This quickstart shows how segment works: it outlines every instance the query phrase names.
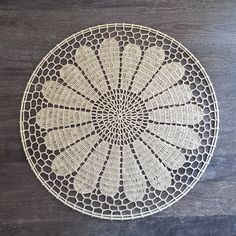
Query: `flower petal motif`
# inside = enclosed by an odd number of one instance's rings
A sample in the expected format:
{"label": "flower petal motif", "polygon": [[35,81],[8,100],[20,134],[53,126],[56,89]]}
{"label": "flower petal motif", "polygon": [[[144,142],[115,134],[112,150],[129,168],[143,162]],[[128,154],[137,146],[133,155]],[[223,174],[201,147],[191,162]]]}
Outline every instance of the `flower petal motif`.
{"label": "flower petal motif", "polygon": [[174,145],[182,148],[189,149],[189,150],[198,148],[200,146],[201,142],[199,135],[194,130],[187,127],[180,126],[166,125],[160,125],[153,123],[149,123],[148,125],[148,129],[153,133],[157,135],[164,140]]}
{"label": "flower petal motif", "polygon": [[58,127],[67,126],[78,124],[82,125],[91,122],[91,115],[89,112],[83,111],[79,111],[62,109],[52,108],[48,107],[48,108],[41,109],[36,115],[36,121],[38,125],[42,128],[46,129]]}
{"label": "flower petal motif", "polygon": [[70,147],[65,150],[55,157],[56,158],[52,161],[52,165],[51,167],[53,172],[59,176],[65,176],[72,173],[73,171],[77,171],[84,159],[90,156],[93,147],[97,142],[100,138],[96,135],[92,135],[85,139],[84,139]]}
{"label": "flower petal motif", "polygon": [[87,100],[69,88],[55,81],[46,81],[43,85],[42,92],[45,98],[52,104],[60,106],[75,108],[77,107],[84,108],[91,108],[91,103]]}
{"label": "flower petal motif", "polygon": [[165,165],[171,169],[177,169],[181,167],[185,162],[186,160],[184,155],[175,147],[171,146],[171,145],[164,142],[158,138],[148,133],[144,133],[146,134],[141,135],[142,141],[146,143],[155,153],[158,157]]}
{"label": "flower petal motif", "polygon": [[[159,109],[154,110],[150,110],[149,115],[149,119],[158,122],[169,123],[173,123],[191,125],[199,123],[203,118],[203,111],[198,105],[192,104],[187,104],[183,106],[177,106]],[[151,107],[148,108],[152,109]]]}
{"label": "flower petal motif", "polygon": [[153,187],[158,189],[161,190],[166,190],[171,184],[171,175],[170,173],[164,165],[154,156],[152,151],[145,145],[141,142],[137,140],[133,142],[133,144],[136,154],[145,173],[149,181]]}
{"label": "flower petal motif", "polygon": [[116,145],[113,145],[110,151],[109,158],[104,171],[101,178],[100,183],[100,189],[103,194],[110,196],[114,196],[118,191],[120,180],[120,167],[121,155],[120,146]]}
{"label": "flower petal motif", "polygon": [[92,132],[94,132],[94,129],[93,124],[88,124],[78,127],[70,128],[66,128],[50,131],[45,137],[45,144],[49,150],[56,150],[67,147],[76,142],[82,139],[84,139],[91,135]]}
{"label": "flower petal motif", "polygon": [[115,89],[118,87],[119,75],[120,64],[119,47],[118,43],[115,39],[111,38],[107,39],[105,39],[101,44],[101,46],[99,52],[100,59],[106,75],[108,79],[111,89]]}
{"label": "flower petal motif", "polygon": [[153,46],[144,51],[144,55],[140,65],[139,66],[137,74],[134,77],[132,88],[132,91],[138,93],[142,90],[142,88],[146,86],[147,83],[158,70],[160,67],[165,57],[165,55],[164,51],[160,48],[156,46]]}
{"label": "flower petal motif", "polygon": [[[101,142],[95,149],[91,154],[88,159],[85,163],[79,170],[74,179],[74,186],[75,190],[83,194],[88,193],[94,190],[98,181],[99,176],[105,163],[105,161],[107,157],[110,144],[107,142]],[[107,153],[107,155],[103,154]]]}
{"label": "flower petal motif", "polygon": [[158,72],[151,81],[143,92],[141,96],[144,99],[146,99],[150,97],[151,96],[156,95],[161,92],[167,89],[174,84],[183,78],[185,72],[185,68],[182,66],[180,62],[171,62],[173,63],[169,63],[162,66]]}
{"label": "flower petal motif", "polygon": [[152,98],[148,100],[146,104],[147,107],[158,107],[172,105],[179,104],[183,104],[187,102],[191,99],[192,95],[191,88],[190,90],[189,85],[186,85],[182,84],[182,85],[171,87],[170,89],[166,90],[162,93],[159,95],[155,97],[150,97]]}
{"label": "flower petal motif", "polygon": [[[61,78],[66,82],[68,86],[75,90],[84,96],[86,96],[87,99],[97,100],[99,97],[98,93],[95,92],[93,86],[92,88],[92,84],[87,81],[89,80],[87,80],[79,69],[73,65],[69,64],[67,64],[61,68],[60,73]],[[80,108],[82,104],[79,104],[79,106]]]}
{"label": "flower petal motif", "polygon": [[[141,50],[139,46],[135,44],[130,44],[132,43],[125,45],[124,50],[122,56],[122,61],[121,84],[121,88],[127,91],[131,83],[132,79],[134,75],[139,62],[141,58]],[[131,59],[132,57],[132,61]]]}
{"label": "flower petal motif", "polygon": [[81,46],[81,47],[77,49],[75,56],[75,60],[84,72],[87,77],[91,83],[101,94],[106,92],[108,88],[108,86],[105,78],[100,65],[96,56],[93,50],[89,47],[85,46]]}
{"label": "flower petal motif", "polygon": [[146,182],[145,178],[141,172],[132,152],[131,151],[130,147],[126,144],[123,148],[123,167],[122,171],[123,181],[124,191],[125,193],[127,198],[131,201],[135,202],[142,199],[145,193],[146,187]]}

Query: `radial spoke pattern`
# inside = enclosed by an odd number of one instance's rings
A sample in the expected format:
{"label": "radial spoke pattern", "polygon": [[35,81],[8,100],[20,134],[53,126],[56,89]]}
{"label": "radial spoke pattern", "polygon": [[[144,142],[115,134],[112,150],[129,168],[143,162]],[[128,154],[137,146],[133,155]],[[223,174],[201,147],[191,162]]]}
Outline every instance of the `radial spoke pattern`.
{"label": "radial spoke pattern", "polygon": [[29,163],[37,176],[50,193],[67,205],[83,213],[101,218],[122,220],[143,217],[160,211],[176,202],[186,194],[200,178],[212,156],[218,133],[218,111],[216,98],[210,80],[202,67],[192,54],[173,39],[155,30],[141,26],[125,24],[107,24],[82,31],[66,39],[49,52],[35,70],[26,88],[22,102],[20,122],[22,143]]}

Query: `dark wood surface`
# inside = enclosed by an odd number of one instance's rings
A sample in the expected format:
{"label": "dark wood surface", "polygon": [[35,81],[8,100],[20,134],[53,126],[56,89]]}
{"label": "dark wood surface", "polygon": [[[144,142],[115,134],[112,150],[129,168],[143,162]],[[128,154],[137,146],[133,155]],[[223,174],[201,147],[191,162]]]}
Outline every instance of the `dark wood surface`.
{"label": "dark wood surface", "polygon": [[[96,1],[91,0],[71,1],[34,1],[30,0],[16,1],[0,0],[0,235],[36,236],[111,235],[229,235],[236,235],[236,66],[236,1],[211,0],[199,1],[178,0],[174,1],[152,0],[147,1],[139,0],[109,0]],[[157,29],[175,38],[188,48],[200,61],[208,73],[214,85],[219,103],[221,124],[218,143],[214,156],[206,172],[200,181],[187,196],[171,207],[158,214],[134,221],[114,222],[92,218],[76,212],[65,206],[48,193],[35,177],[28,164],[21,146],[19,131],[19,114],[21,98],[27,82],[32,72],[43,56],[55,45],[71,34],[93,25],[112,22],[123,22],[140,24]]]}

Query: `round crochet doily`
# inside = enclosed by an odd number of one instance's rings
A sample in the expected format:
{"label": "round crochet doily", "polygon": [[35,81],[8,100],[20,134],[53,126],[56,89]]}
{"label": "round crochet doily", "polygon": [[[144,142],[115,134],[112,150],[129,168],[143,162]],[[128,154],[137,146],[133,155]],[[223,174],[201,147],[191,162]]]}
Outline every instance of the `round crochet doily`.
{"label": "round crochet doily", "polygon": [[100,218],[113,219],[134,219],[158,212],[178,201],[194,186],[206,168],[213,153],[218,133],[218,111],[216,97],[211,83],[205,71],[196,58],[184,47],[172,38],[156,30],[141,26],[128,24],[108,24],[90,28],[75,34],[61,42],[45,56],[33,73],[27,85],[22,101],[20,123],[22,142],[29,163],[37,177],[49,192],[65,204],[83,213]]}

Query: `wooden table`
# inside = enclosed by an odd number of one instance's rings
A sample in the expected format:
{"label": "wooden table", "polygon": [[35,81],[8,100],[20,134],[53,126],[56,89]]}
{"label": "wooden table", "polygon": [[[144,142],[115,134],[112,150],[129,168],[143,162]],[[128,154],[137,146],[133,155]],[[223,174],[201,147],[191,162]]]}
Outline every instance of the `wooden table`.
{"label": "wooden table", "polygon": [[[179,0],[174,1],[154,0],[145,1],[141,0],[110,0],[94,1],[90,0],[52,1],[44,0],[36,1],[24,0],[20,1],[12,0],[1,0],[0,6],[0,138],[0,235],[32,236],[36,235],[41,236],[48,235],[52,236],[95,235],[149,235],[236,235],[236,102],[236,0],[219,0],[195,1]],[[214,85],[219,103],[221,123],[218,144],[213,158],[206,172],[200,181],[189,194],[178,203],[158,214],[140,220],[121,222],[114,222],[92,218],[76,212],[65,206],[46,191],[35,177],[28,164],[21,146],[19,131],[19,114],[21,99],[27,82],[36,65],[49,50],[66,37],[89,26],[111,22],[123,22],[140,24],[157,29],[175,38],[195,54],[207,71]]]}

